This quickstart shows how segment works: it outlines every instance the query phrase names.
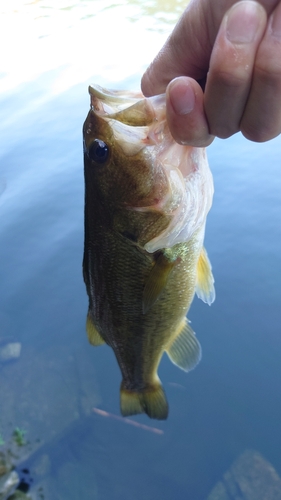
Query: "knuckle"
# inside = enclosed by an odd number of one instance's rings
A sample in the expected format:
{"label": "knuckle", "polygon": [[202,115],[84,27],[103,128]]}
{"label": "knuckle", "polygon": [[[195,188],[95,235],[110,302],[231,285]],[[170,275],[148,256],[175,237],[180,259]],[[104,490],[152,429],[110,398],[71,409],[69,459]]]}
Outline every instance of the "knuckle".
{"label": "knuckle", "polygon": [[280,56],[281,48],[281,42],[274,41],[274,43],[264,42],[261,46],[259,50],[256,58],[255,67],[255,73],[261,80],[266,81],[271,81],[280,80],[281,76],[281,60]]}
{"label": "knuckle", "polygon": [[272,88],[272,90],[276,89],[281,88],[281,64],[274,64],[273,62],[269,62],[262,65],[256,66],[255,74],[255,78],[262,84],[268,87]]}
{"label": "knuckle", "polygon": [[155,92],[154,91],[156,85],[155,84],[155,83],[151,77],[151,72],[149,68],[143,76],[141,82],[141,88],[144,95],[148,97],[148,96],[152,96]]}
{"label": "knuckle", "polygon": [[224,123],[216,124],[212,125],[214,126],[210,126],[210,133],[215,136],[221,139],[226,139],[230,137],[239,131],[239,128],[227,121],[227,118]]}
{"label": "knuckle", "polygon": [[242,125],[241,127],[241,131],[244,137],[249,140],[254,142],[261,143],[268,141],[279,135],[281,131],[280,127],[277,129],[270,126],[266,126],[265,124],[248,124],[246,125]]}
{"label": "knuckle", "polygon": [[244,68],[235,68],[230,71],[222,70],[218,70],[214,76],[215,76],[215,80],[221,85],[225,87],[238,88],[245,85],[245,83],[248,79],[248,76],[243,69]]}
{"label": "knuckle", "polygon": [[249,140],[255,142],[261,143],[266,141],[266,139],[261,130],[257,129],[258,128],[251,127],[247,126],[249,127],[241,127],[241,131],[244,137]]}
{"label": "knuckle", "polygon": [[227,139],[236,133],[234,132],[233,132],[217,129],[219,130],[214,130],[213,133],[217,138],[222,139]]}
{"label": "knuckle", "polygon": [[252,141],[261,143],[272,139],[281,133],[281,111],[277,111],[270,107],[269,113],[265,114],[264,112],[260,113],[247,113],[242,120],[240,128],[243,135],[248,139]]}

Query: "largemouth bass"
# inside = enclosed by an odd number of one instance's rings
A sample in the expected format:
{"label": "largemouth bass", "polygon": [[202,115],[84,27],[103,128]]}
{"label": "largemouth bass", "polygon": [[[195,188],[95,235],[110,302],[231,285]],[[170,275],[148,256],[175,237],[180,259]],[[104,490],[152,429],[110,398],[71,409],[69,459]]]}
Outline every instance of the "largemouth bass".
{"label": "largemouth bass", "polygon": [[165,419],[168,414],[168,404],[156,370],[165,351],[173,363],[185,371],[193,369],[202,357],[200,345],[186,317],[195,293],[205,302],[211,304],[215,298],[214,281],[209,260],[203,245],[206,217],[212,203],[213,183],[204,149],[178,145],[173,139],[168,128],[165,115],[165,95],[146,98],[140,93],[125,93],[105,90],[97,86],[90,87],[91,107],[83,128],[85,180],[85,240],[83,272],[89,300],[89,306],[86,329],[90,343],[96,346],[106,342],[114,351],[123,376],[120,393],[121,413],[126,416],[145,412],[150,418]]}

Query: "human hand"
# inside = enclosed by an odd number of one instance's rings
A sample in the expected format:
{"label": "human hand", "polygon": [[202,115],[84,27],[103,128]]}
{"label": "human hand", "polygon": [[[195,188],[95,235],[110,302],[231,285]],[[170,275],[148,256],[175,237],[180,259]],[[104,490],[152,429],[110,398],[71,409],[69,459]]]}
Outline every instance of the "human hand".
{"label": "human hand", "polygon": [[[194,146],[208,146],[215,137],[227,138],[239,131],[247,138],[253,141],[260,142],[269,140],[281,133],[281,0],[262,0],[258,1],[244,0],[237,2],[233,0],[191,0],[171,35],[142,78],[142,90],[145,96],[166,92],[167,118],[171,133],[177,142]],[[204,92],[199,83],[206,82]]]}

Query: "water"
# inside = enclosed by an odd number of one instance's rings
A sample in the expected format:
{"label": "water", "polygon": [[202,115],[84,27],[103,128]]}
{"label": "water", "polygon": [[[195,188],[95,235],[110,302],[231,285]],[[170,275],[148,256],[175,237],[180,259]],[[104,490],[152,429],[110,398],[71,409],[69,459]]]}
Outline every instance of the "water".
{"label": "water", "polygon": [[138,88],[142,72],[162,45],[184,7],[185,2],[97,1],[46,1],[29,2],[15,1],[0,3],[1,64],[0,181],[1,240],[0,255],[0,338],[9,337],[22,343],[20,360],[0,366],[0,433],[8,444],[13,429],[17,426],[25,429],[29,445],[18,452],[19,471],[22,463],[27,469],[25,480],[33,480],[31,491],[48,499],[151,499],[204,500],[233,460],[248,447],[259,450],[281,474],[281,398],[280,394],[281,318],[281,240],[280,217],[281,212],[280,137],[263,145],[250,143],[239,134],[225,141],[216,140],[207,150],[216,188],[213,207],[207,222],[206,246],[214,269],[217,298],[211,309],[195,298],[189,316],[203,348],[203,360],[191,374],[182,373],[164,357],[159,371],[170,405],[169,419],[165,422],[151,422],[144,416],[133,417],[136,422],[156,427],[165,433],[157,434],[93,412],[94,406],[119,416],[120,373],[113,354],[107,346],[95,349],[88,345],[85,332],[87,300],[81,273],[83,242],[83,176],[81,127],[89,108],[88,84],[93,82],[113,88]]}

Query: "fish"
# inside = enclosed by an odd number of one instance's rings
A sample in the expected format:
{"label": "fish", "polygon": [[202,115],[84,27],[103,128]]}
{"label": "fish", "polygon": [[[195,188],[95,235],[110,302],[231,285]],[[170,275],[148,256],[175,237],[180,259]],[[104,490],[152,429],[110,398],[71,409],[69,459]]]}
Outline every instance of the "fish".
{"label": "fish", "polygon": [[206,218],[212,204],[214,187],[205,149],[177,144],[171,135],[166,118],[165,94],[146,98],[139,92],[113,91],[95,85],[89,87],[91,107],[83,126],[85,193],[85,226],[83,272],[89,303],[86,325],[88,340],[94,346],[106,344],[112,348],[121,371],[120,408],[123,416],[145,413],[152,419],[166,420],[169,411],[167,399],[157,372],[164,351],[173,363],[186,372],[194,368],[201,359],[201,346],[186,316],[195,294],[209,305],[215,300],[214,280],[211,266],[204,244]]}

